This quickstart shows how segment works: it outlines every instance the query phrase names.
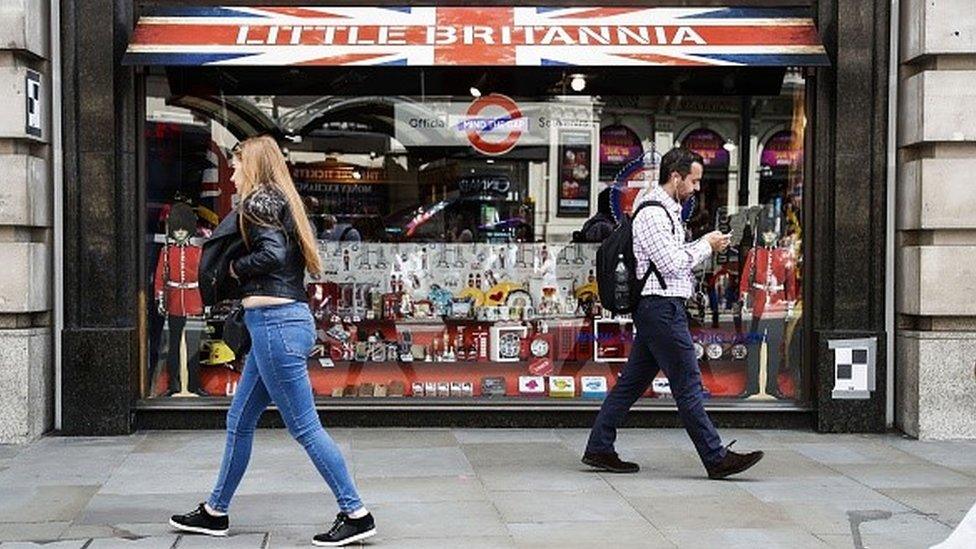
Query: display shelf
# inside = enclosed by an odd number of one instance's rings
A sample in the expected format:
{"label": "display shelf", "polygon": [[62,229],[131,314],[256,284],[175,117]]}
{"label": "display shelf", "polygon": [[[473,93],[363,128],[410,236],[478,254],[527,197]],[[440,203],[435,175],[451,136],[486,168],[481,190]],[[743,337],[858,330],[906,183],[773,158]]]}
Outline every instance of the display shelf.
{"label": "display shelf", "polygon": [[[576,398],[571,399],[503,397],[431,398],[421,397],[333,397],[317,396],[314,401],[318,410],[381,411],[438,411],[445,412],[470,410],[475,411],[579,411],[594,412],[600,409],[603,400]],[[814,410],[809,404],[788,400],[759,402],[734,399],[715,398],[704,401],[708,412],[733,412],[737,413],[760,412],[804,412]],[[199,410],[206,409],[224,412],[229,408],[231,399],[224,397],[196,397],[192,398],[147,398],[137,401],[136,407],[141,410]],[[641,398],[634,404],[632,411],[652,411],[674,414],[676,409],[674,400],[665,398]],[[277,409],[272,404],[269,409]]]}
{"label": "display shelf", "polygon": [[[508,362],[394,362],[357,362],[339,361],[334,368],[323,368],[310,359],[309,372],[310,381],[317,396],[329,396],[336,387],[366,383],[388,384],[392,381],[404,382],[408,393],[413,382],[468,382],[475,388],[476,394],[480,394],[482,380],[487,377],[505,377],[506,393],[517,401],[535,400],[539,397],[518,396],[518,377],[532,375],[528,370],[530,361]],[[744,364],[715,364],[702,367],[703,386],[712,394],[711,400],[727,400],[731,402],[746,402],[736,398],[745,388],[745,380],[742,374]],[[624,364],[573,360],[554,363],[552,375],[574,376],[577,381],[583,376],[606,376],[610,388]],[[240,372],[222,367],[204,367],[201,372],[203,388],[213,395],[225,395],[240,378]],[[786,395],[796,395],[798,388],[789,370],[779,374],[779,385]],[[377,399],[395,397],[363,397]]]}

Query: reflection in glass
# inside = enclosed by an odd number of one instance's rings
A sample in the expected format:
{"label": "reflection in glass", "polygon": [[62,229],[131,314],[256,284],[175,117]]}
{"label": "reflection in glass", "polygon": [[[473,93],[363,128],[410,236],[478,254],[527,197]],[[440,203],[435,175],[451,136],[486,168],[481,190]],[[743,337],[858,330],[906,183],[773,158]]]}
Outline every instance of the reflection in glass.
{"label": "reflection in glass", "polygon": [[[241,138],[264,133],[278,136],[317,235],[326,270],[323,279],[308,281],[309,303],[317,322],[317,341],[309,356],[310,377],[317,397],[545,398],[599,398],[612,386],[633,341],[630,320],[610,318],[600,309],[594,269],[598,244],[656,181],[660,154],[679,144],[697,151],[706,159],[702,190],[683,211],[689,239],[717,228],[733,232],[733,247],[697,268],[698,290],[689,307],[706,392],[714,399],[803,400],[802,323],[804,83],[798,73],[788,72],[781,95],[750,98],[726,96],[548,96],[531,98],[467,97],[321,96],[176,96],[161,73],[146,76],[147,284],[156,290],[147,304],[148,350],[146,396],[233,395],[241,362],[220,340],[225,304],[181,316],[158,306],[158,273],[166,258],[178,247],[166,227],[175,209],[193,212],[184,250],[200,246],[217,222],[236,206],[228,153]],[[517,103],[531,123],[518,125],[505,117],[505,100]],[[646,398],[670,398],[663,376],[648,387]],[[457,118],[476,106],[481,109],[476,119]],[[163,276],[162,286],[193,283]]]}

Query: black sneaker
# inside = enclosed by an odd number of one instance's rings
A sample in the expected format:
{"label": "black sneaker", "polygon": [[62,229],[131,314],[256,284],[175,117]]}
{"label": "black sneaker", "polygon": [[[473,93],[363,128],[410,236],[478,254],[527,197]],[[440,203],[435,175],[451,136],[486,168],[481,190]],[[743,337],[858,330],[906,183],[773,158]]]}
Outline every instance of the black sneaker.
{"label": "black sneaker", "polygon": [[331,528],[328,532],[314,536],[312,545],[323,547],[340,547],[366,539],[376,534],[374,519],[369,513],[363,517],[356,519],[352,519],[346,514],[340,512]]}
{"label": "black sneaker", "polygon": [[581,460],[584,464],[613,473],[637,473],[640,469],[638,464],[621,460],[615,452],[605,453],[586,452]]}
{"label": "black sneaker", "polygon": [[204,504],[202,502],[197,509],[186,514],[180,515],[173,515],[169,522],[172,527],[185,532],[204,534],[214,536],[227,536],[229,527],[229,520],[227,515],[219,516],[210,515],[207,511]]}
{"label": "black sneaker", "polygon": [[763,458],[764,454],[762,451],[756,451],[744,454],[741,454],[730,450],[731,446],[737,441],[734,440],[726,446],[727,453],[723,460],[711,466],[706,466],[709,479],[718,480],[743,472],[756,464]]}

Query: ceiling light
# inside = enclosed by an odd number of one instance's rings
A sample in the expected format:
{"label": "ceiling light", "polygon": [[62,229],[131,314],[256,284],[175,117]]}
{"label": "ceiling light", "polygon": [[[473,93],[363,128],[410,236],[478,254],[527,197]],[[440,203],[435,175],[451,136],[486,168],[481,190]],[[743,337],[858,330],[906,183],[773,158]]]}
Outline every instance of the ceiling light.
{"label": "ceiling light", "polygon": [[723,146],[724,149],[729,152],[733,152],[736,148],[736,147],[735,143],[731,140],[727,140],[725,144]]}
{"label": "ceiling light", "polygon": [[586,81],[585,76],[580,74],[576,74],[571,76],[570,86],[572,90],[576,92],[580,92],[584,90],[586,86]]}
{"label": "ceiling light", "polygon": [[470,94],[474,97],[476,98],[481,97],[482,94],[480,90],[476,87],[472,86],[469,90]]}

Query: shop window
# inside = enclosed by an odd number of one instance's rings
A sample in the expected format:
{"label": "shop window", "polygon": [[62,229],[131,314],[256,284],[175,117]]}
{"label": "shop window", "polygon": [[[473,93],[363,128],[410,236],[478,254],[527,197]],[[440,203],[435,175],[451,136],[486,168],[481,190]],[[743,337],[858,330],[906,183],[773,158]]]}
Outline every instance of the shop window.
{"label": "shop window", "polygon": [[[734,231],[735,247],[696,269],[700,287],[689,308],[706,391],[713,400],[805,401],[802,306],[803,145],[805,128],[803,79],[789,72],[781,94],[744,101],[738,96],[507,96],[503,94],[423,96],[188,95],[172,93],[165,72],[147,72],[145,132],[147,350],[144,389],[146,397],[229,397],[234,393],[242,362],[220,340],[223,306],[203,308],[195,280],[200,248],[217,222],[237,205],[228,154],[235,144],[250,135],[269,134],[278,138],[317,235],[326,270],[323,278],[308,281],[309,304],[316,319],[318,338],[307,360],[313,389],[318,399],[450,399],[458,402],[587,399],[596,403],[613,384],[631,349],[633,324],[603,313],[596,293],[595,251],[619,215],[627,215],[657,177],[657,161],[671,146],[682,145],[705,157],[704,189],[684,213],[691,238],[717,228]],[[671,394],[662,373],[645,393],[645,402],[667,402]]]}

